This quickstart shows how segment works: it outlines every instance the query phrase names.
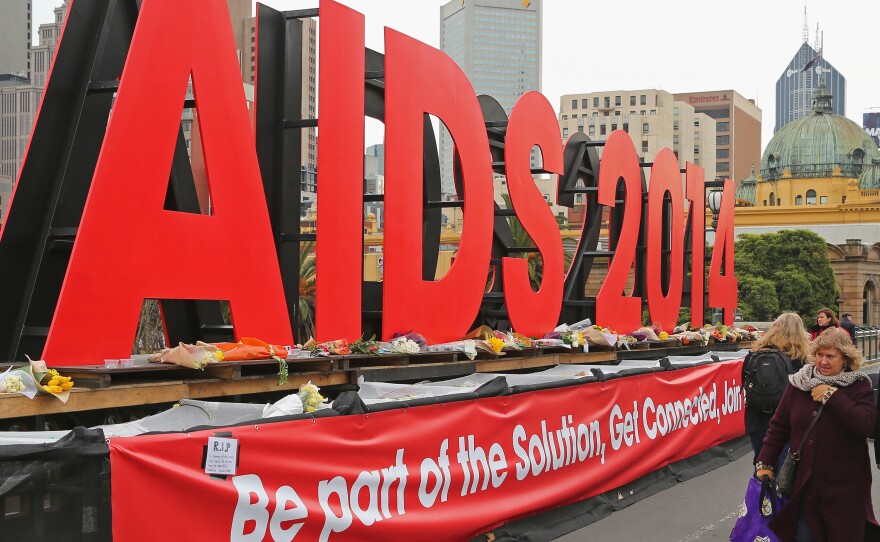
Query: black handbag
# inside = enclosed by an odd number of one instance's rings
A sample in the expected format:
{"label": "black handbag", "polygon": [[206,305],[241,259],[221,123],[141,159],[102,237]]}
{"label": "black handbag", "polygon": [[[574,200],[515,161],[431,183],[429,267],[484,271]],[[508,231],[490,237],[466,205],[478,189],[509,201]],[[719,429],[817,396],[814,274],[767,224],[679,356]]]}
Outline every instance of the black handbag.
{"label": "black handbag", "polygon": [[778,473],[776,478],[777,486],[777,492],[781,497],[790,498],[793,490],[797,467],[800,458],[800,454],[809,434],[815,425],[819,418],[825,405],[822,404],[807,429],[798,447],[797,451],[793,453],[789,450],[783,464]]}

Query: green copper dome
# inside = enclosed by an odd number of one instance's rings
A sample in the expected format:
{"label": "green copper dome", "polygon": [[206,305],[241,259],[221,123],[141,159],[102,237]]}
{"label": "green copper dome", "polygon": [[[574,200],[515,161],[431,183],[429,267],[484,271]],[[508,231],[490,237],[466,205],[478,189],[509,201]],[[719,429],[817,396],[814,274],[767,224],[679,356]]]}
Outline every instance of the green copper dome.
{"label": "green copper dome", "polygon": [[813,99],[812,113],[806,117],[790,122],[777,132],[765,149],[761,162],[761,175],[764,181],[776,181],[787,169],[794,178],[814,178],[831,177],[836,167],[840,169],[840,174],[849,178],[859,178],[862,189],[880,187],[880,153],[870,136],[857,124],[844,116],[836,115],[831,112],[831,96],[820,87]]}

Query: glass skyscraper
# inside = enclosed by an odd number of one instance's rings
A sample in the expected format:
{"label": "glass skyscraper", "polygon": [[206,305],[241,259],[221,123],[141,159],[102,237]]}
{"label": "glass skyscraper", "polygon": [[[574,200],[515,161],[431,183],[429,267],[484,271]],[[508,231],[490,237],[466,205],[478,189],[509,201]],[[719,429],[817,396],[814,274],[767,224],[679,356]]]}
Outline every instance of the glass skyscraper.
{"label": "glass skyscraper", "polygon": [[[529,90],[541,91],[542,11],[542,0],[452,0],[440,8],[440,48],[459,65],[472,84],[477,95],[486,94],[494,97],[509,115],[517,99]],[[441,175],[444,195],[455,193],[452,172],[452,139],[443,128],[440,134]]]}
{"label": "glass skyscraper", "polygon": [[845,116],[846,94],[846,80],[817,50],[805,41],[776,82],[776,119],[774,133],[790,122],[808,116],[811,111],[811,102],[814,92],[820,85],[820,75],[824,80],[825,87],[832,94],[832,113]]}

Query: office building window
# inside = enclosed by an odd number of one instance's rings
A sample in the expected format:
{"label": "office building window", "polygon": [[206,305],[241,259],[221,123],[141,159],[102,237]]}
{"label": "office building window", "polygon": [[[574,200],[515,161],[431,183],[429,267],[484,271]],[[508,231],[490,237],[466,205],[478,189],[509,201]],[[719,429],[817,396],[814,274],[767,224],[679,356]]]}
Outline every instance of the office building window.
{"label": "office building window", "polygon": [[716,145],[729,145],[729,136],[725,135],[723,136],[716,136]]}
{"label": "office building window", "polygon": [[630,103],[629,101],[630,106],[635,106],[636,104],[636,96],[634,95],[632,96],[630,96]]}
{"label": "office building window", "polygon": [[581,106],[583,109],[587,109],[588,107],[588,99],[584,98],[586,99],[582,99],[581,104]]}
{"label": "office building window", "polygon": [[716,149],[716,158],[729,158],[730,149]]}
{"label": "office building window", "polygon": [[621,96],[615,96],[615,106],[621,106]]}
{"label": "office building window", "polygon": [[563,122],[564,121],[568,120],[568,116],[567,115],[563,115],[562,118]]}
{"label": "office building window", "polygon": [[718,162],[716,166],[716,171],[719,172],[729,172],[729,162]]}
{"label": "office building window", "polygon": [[695,118],[693,123],[694,127],[699,127],[700,125],[700,120]]}
{"label": "office building window", "polygon": [[569,131],[567,127],[564,127],[562,131],[562,137],[567,139]]}
{"label": "office building window", "polygon": [[646,105],[647,101],[646,99],[646,95],[642,94],[641,96],[640,94],[640,105]]}
{"label": "office building window", "polygon": [[647,153],[648,149],[648,142],[647,140],[643,140],[642,143],[642,151],[643,153]]}
{"label": "office building window", "polygon": [[599,107],[599,99],[598,97],[594,97],[593,100],[593,107]]}
{"label": "office building window", "polygon": [[700,152],[700,148],[697,146],[695,146],[694,149],[694,155],[698,155]]}
{"label": "office building window", "polygon": [[679,128],[679,123],[677,120],[673,122],[673,129],[677,131]]}
{"label": "office building window", "polygon": [[595,136],[595,126],[590,124],[588,132],[589,136]]}
{"label": "office building window", "polygon": [[799,206],[803,204],[803,200],[801,195],[797,195],[795,198],[795,205]]}
{"label": "office building window", "polygon": [[729,131],[730,127],[730,123],[728,122],[717,122],[716,125],[716,131],[719,132],[725,132]]}
{"label": "office building window", "polygon": [[820,204],[826,204],[828,203],[828,199],[827,196],[820,196]]}
{"label": "office building window", "polygon": [[605,96],[603,102],[604,100],[604,107],[610,107],[610,96]]}
{"label": "office building window", "polygon": [[650,129],[649,123],[646,122],[642,124],[642,127],[643,133],[649,133],[649,127]]}
{"label": "office building window", "polygon": [[571,104],[571,108],[575,110],[578,109],[578,103],[577,99],[572,99]]}
{"label": "office building window", "polygon": [[600,128],[600,135],[606,135],[606,127],[605,125],[601,125]]}
{"label": "office building window", "polygon": [[628,132],[629,128],[629,124],[626,122],[624,123],[623,124],[623,130],[627,132]]}

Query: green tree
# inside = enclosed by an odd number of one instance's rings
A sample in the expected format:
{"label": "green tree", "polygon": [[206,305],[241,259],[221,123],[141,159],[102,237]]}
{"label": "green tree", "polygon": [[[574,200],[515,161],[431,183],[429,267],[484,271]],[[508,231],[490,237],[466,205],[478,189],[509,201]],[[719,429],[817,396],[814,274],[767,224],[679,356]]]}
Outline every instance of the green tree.
{"label": "green tree", "polygon": [[306,342],[309,338],[314,336],[315,284],[316,276],[315,259],[314,255],[315,241],[300,243],[299,268],[299,299],[296,314],[296,337],[299,342]]}
{"label": "green tree", "polygon": [[794,311],[810,322],[817,310],[823,307],[835,308],[839,292],[827,253],[826,243],[820,236],[807,230],[784,230],[775,233],[759,234],[742,234],[736,242],[735,255],[736,274],[740,285],[740,304],[747,319],[769,320],[786,311]]}

